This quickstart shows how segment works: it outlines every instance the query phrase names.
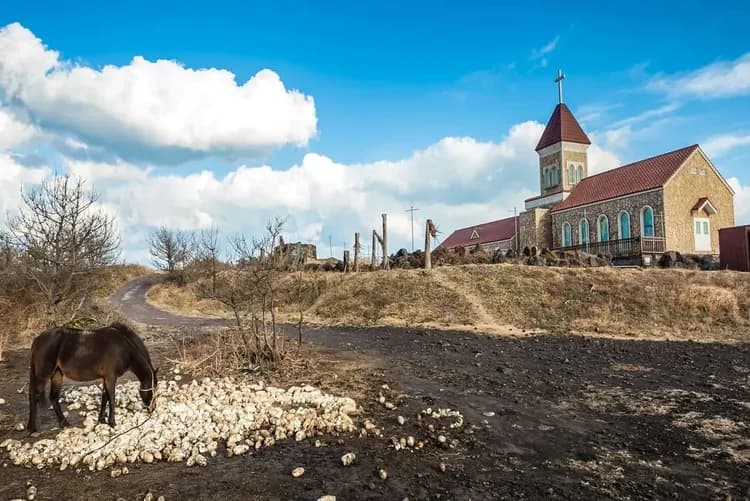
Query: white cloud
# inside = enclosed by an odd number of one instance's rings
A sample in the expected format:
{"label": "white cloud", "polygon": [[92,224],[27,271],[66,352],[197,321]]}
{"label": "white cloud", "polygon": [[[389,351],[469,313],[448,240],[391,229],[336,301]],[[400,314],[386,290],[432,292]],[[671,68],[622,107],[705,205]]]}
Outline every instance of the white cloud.
{"label": "white cloud", "polygon": [[662,92],[678,97],[692,97],[706,99],[729,97],[750,94],[750,52],[732,61],[720,61],[703,67],[694,71],[675,75],[663,75],[655,77],[649,82],[647,87],[651,90]]}
{"label": "white cloud", "polygon": [[588,152],[589,174],[594,174],[619,167],[622,163],[615,153],[599,146],[595,143],[590,146]]}
{"label": "white cloud", "polygon": [[717,158],[722,156],[736,148],[746,146],[750,146],[750,134],[721,134],[723,135],[714,136],[702,143],[703,150],[711,157]]}
{"label": "white cloud", "polygon": [[619,120],[610,125],[611,128],[620,128],[633,125],[671,114],[680,107],[680,103],[673,102],[651,109],[647,110],[636,115]]}
{"label": "white cloud", "polygon": [[238,84],[232,72],[215,68],[192,69],[170,60],[149,61],[137,55],[125,66],[108,65],[98,69],[62,60],[58,52],[46,48],[33,33],[15,22],[0,30],[0,96],[20,104],[43,125],[68,130],[83,140],[118,148],[120,153],[142,148],[193,153],[240,153],[257,154],[289,144],[304,145],[316,134],[317,120],[313,98],[294,90],[287,90],[278,74],[268,69],[261,70],[246,82]]}
{"label": "white cloud", "polygon": [[[560,36],[556,36],[556,37],[541,48],[532,50],[531,59],[532,60],[542,59],[545,55],[550,53],[555,50],[558,44]],[[544,60],[545,66],[546,64],[546,60]]]}
{"label": "white cloud", "polygon": [[729,184],[735,192],[734,202],[735,208],[735,222],[737,225],[750,224],[750,185],[742,185],[737,177],[732,177],[727,180]]}
{"label": "white cloud", "polygon": [[16,162],[14,158],[9,154],[0,152],[0,227],[5,221],[6,216],[19,208],[21,204],[21,188],[26,185],[32,184],[36,184],[42,181],[51,172],[46,167],[36,168],[31,168],[25,167]]}
{"label": "white cloud", "polygon": [[36,127],[19,120],[6,109],[0,107],[0,150],[13,148],[21,145],[29,141],[38,132]]}
{"label": "white cloud", "polygon": [[345,241],[351,244],[355,230],[368,239],[372,229],[381,227],[380,213],[388,212],[392,250],[411,243],[411,222],[405,210],[413,200],[421,210],[416,217],[416,236],[423,235],[424,220],[430,216],[445,232],[473,223],[510,216],[514,206],[521,209],[524,199],[536,194],[538,167],[534,147],[543,129],[539,122],[524,122],[511,128],[506,137],[498,142],[481,142],[471,138],[448,137],[401,160],[346,165],[315,153],[306,154],[300,163],[285,170],[275,170],[268,166],[240,166],[222,177],[208,171],[186,175],[164,174],[155,169],[126,163],[99,163],[68,159],[67,164],[69,172],[90,180],[101,194],[103,206],[116,208],[123,232],[126,258],[145,260],[145,237],[150,229],[163,225],[186,230],[205,228],[215,223],[225,233],[261,231],[264,221],[273,216],[289,217],[286,239],[312,241],[321,246],[321,254],[328,255],[328,235],[332,235],[338,253]]}

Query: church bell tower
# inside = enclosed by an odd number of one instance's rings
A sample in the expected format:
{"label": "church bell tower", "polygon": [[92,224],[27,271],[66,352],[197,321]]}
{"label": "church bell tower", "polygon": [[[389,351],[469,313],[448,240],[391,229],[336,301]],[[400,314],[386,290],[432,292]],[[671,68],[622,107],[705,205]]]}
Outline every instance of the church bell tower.
{"label": "church bell tower", "polygon": [[560,69],[558,74],[555,80],[558,86],[558,94],[559,100],[550,117],[543,133],[536,147],[536,151],[539,156],[540,195],[526,201],[526,208],[549,207],[556,205],[565,199],[573,188],[588,175],[587,150],[591,143],[589,139],[569,109],[562,100],[562,82],[565,77]]}

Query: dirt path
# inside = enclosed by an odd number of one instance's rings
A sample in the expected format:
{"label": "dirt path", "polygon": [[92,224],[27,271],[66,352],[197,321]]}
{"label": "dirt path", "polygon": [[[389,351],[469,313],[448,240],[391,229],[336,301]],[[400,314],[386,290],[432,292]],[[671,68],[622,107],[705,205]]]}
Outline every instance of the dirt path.
{"label": "dirt path", "polygon": [[[633,341],[543,334],[521,337],[410,329],[378,328],[368,329],[307,329],[305,339],[317,349],[309,355],[326,360],[326,369],[310,375],[308,381],[331,389],[346,387],[350,379],[362,378],[370,387],[362,402],[366,414],[383,427],[384,439],[345,437],[321,449],[308,442],[289,442],[240,458],[214,458],[206,468],[196,469],[174,464],[134,465],[129,476],[111,479],[104,473],[23,470],[10,466],[0,470],[0,499],[22,495],[28,478],[40,488],[39,499],[142,499],[147,489],[171,499],[313,499],[328,493],[340,499],[602,499],[743,499],[750,495],[750,348],[747,344]],[[159,311],[144,300],[154,276],[134,281],[113,295],[113,300],[130,319],[149,325],[150,340],[157,346],[160,333],[175,328],[188,332],[220,325],[222,321],[178,317]],[[4,370],[0,393],[9,403],[0,409],[0,438],[22,435],[9,429],[26,415],[25,395],[15,393],[25,380],[25,352],[15,352]],[[449,434],[448,441],[456,440],[455,448],[439,448],[427,430],[416,426],[415,414],[426,407],[451,407],[464,413],[466,426]],[[394,451],[387,439],[409,435],[429,441],[423,450]],[[400,405],[392,412],[375,402],[382,383],[390,386],[389,398]],[[354,467],[342,468],[337,458],[351,449],[359,457]],[[299,479],[293,479],[288,472],[301,464],[309,471]],[[374,474],[381,466],[390,473],[385,483]],[[397,414],[408,418],[403,428],[396,423]],[[359,374],[344,371],[360,362]]]}

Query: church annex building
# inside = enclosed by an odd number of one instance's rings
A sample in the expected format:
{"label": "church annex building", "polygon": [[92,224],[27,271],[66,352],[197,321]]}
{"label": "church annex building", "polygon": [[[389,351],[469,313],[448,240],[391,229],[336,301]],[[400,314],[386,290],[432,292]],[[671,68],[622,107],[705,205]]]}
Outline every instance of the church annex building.
{"label": "church annex building", "polygon": [[560,85],[560,101],[555,108],[538,143],[540,194],[525,201],[525,211],[517,216],[459,229],[452,233],[440,246],[447,249],[479,247],[489,251],[504,249],[531,247],[565,250],[577,250],[620,258],[654,257],[666,251],[677,251],[684,254],[719,254],[719,229],[734,226],[734,192],[698,145],[692,145],[590,176],[587,152],[590,140],[562,99]]}

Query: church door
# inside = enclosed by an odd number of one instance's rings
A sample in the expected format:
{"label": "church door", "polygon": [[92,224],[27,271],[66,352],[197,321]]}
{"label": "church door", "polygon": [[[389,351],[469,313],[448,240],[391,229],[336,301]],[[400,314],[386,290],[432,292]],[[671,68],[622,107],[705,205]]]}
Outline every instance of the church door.
{"label": "church door", "polygon": [[695,249],[697,251],[711,251],[710,222],[708,218],[694,218],[694,227]]}

